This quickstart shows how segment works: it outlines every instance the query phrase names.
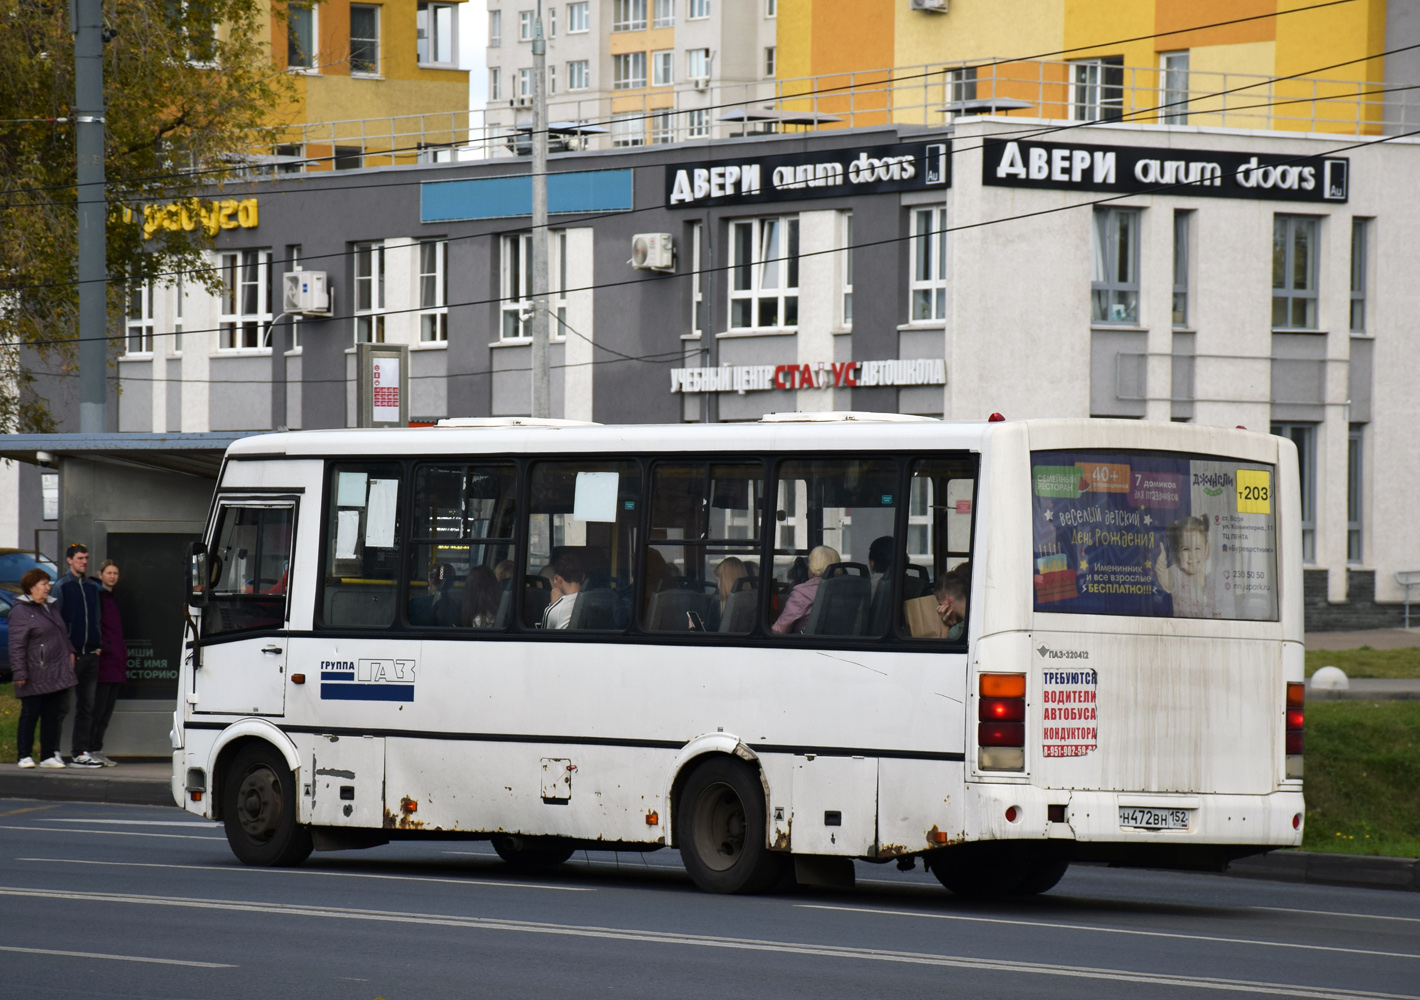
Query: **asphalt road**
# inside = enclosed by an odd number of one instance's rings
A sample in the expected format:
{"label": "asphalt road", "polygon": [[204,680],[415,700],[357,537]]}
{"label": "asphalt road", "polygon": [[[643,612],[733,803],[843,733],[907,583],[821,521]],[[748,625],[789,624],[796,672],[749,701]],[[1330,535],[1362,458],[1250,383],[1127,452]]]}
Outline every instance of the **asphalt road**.
{"label": "asphalt road", "polygon": [[229,997],[421,1000],[474,997],[774,998],[1172,998],[1235,995],[1327,998],[1420,996],[1420,894],[1261,882],[1194,874],[1124,871],[1079,865],[1047,896],[986,904],[952,896],[923,871],[860,863],[854,891],[799,890],[761,897],[716,897],[694,890],[675,853],[585,855],[539,876],[514,875],[480,841],[396,844],[368,851],[317,854],[301,869],[246,869],[232,857],[219,828],[166,808],[0,800],[0,995],[29,998]]}

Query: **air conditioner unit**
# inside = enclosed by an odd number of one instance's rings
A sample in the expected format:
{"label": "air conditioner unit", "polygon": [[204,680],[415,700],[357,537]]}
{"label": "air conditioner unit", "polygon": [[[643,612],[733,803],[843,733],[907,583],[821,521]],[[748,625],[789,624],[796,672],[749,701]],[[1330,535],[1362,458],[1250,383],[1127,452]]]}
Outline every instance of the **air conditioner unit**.
{"label": "air conditioner unit", "polygon": [[293,315],[329,316],[331,311],[327,272],[322,271],[296,271],[283,274],[283,297],[282,312]]}
{"label": "air conditioner unit", "polygon": [[635,234],[632,244],[632,259],[628,262],[636,269],[647,269],[659,271],[671,271],[675,269],[674,251],[671,233],[667,233]]}
{"label": "air conditioner unit", "polygon": [[708,89],[710,81],[708,77],[696,77],[690,81],[694,89],[698,91],[702,91]]}
{"label": "air conditioner unit", "polygon": [[520,96],[516,98],[516,106],[523,107],[530,105],[532,101],[531,96]]}
{"label": "air conditioner unit", "polygon": [[940,13],[946,13],[948,9],[948,0],[909,0],[909,5],[911,10],[916,10]]}

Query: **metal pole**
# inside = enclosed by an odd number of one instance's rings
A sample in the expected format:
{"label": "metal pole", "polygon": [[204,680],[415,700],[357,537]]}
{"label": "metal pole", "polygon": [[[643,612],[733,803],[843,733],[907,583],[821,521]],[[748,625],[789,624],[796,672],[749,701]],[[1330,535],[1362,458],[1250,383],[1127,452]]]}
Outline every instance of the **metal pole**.
{"label": "metal pole", "polygon": [[546,45],[543,33],[541,4],[539,0],[532,47],[534,59],[533,84],[533,129],[531,137],[532,229],[532,316],[531,321],[532,355],[531,416],[545,418],[550,416],[550,402],[548,304],[549,270],[548,250],[547,173],[548,138],[545,80],[546,70]]}
{"label": "metal pole", "polygon": [[104,155],[105,129],[104,125],[102,0],[71,0],[71,31],[75,36],[75,108],[76,128],[79,309],[80,432],[101,433],[107,430],[106,399],[107,343],[106,338],[106,205]]}

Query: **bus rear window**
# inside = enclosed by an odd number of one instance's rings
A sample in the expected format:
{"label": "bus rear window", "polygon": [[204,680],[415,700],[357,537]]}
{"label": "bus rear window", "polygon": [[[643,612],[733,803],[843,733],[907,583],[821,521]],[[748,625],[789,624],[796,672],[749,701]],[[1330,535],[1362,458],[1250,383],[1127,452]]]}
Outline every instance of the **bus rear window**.
{"label": "bus rear window", "polygon": [[1274,466],[1199,455],[1092,450],[1032,452],[1034,609],[1039,612],[1272,621],[1278,617],[1275,475]]}

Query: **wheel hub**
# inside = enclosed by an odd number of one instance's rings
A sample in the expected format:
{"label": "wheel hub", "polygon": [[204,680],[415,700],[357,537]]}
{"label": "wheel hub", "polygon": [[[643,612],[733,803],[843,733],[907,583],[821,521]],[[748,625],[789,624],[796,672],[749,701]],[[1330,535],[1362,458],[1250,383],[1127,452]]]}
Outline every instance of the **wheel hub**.
{"label": "wheel hub", "polygon": [[276,832],[280,824],[282,813],[281,791],[278,779],[274,772],[265,766],[254,768],[243,777],[236,798],[238,820],[244,831],[253,841],[267,842]]}

